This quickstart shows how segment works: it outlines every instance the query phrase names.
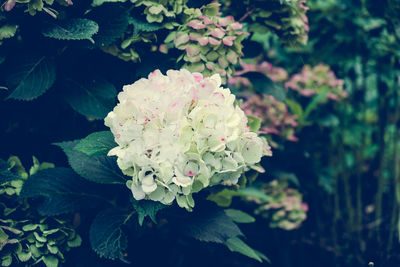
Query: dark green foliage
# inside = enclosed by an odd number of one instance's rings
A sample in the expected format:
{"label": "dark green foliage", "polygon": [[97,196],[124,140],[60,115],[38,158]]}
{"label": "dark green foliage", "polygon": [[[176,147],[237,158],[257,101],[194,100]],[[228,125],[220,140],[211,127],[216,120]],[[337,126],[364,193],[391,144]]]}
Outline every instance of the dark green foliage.
{"label": "dark green foliage", "polygon": [[248,214],[240,210],[232,209],[226,209],[225,212],[234,222],[241,223],[253,223],[255,220],[255,218]]}
{"label": "dark green foliage", "polygon": [[94,37],[95,45],[99,47],[109,46],[124,34],[128,26],[129,14],[129,9],[118,5],[106,3],[99,7],[92,10],[88,16],[99,23],[99,31]]}
{"label": "dark green foliage", "polygon": [[241,239],[237,237],[233,237],[229,239],[228,239],[225,244],[231,251],[240,253],[246,256],[254,259],[262,263],[262,259],[266,260],[268,263],[269,259],[264,256],[265,257],[260,257],[259,253],[258,253],[241,240]]}
{"label": "dark green foliage", "polygon": [[225,243],[229,239],[236,236],[243,235],[238,227],[230,217],[226,214],[224,210],[218,209],[213,207],[208,209],[204,209],[200,212],[195,210],[192,214],[187,215],[183,222],[180,226],[183,234],[194,238],[201,241],[206,242]]}
{"label": "dark green foliage", "polygon": [[54,84],[56,77],[56,68],[53,60],[47,56],[35,56],[29,55],[26,57],[21,57],[13,61],[11,68],[7,72],[6,81],[8,87],[13,89],[12,93],[7,97],[20,100],[31,100],[37,98],[49,89]]}
{"label": "dark green foliage", "polygon": [[135,37],[141,32],[152,32],[161,29],[161,26],[160,26],[156,24],[152,24],[145,21],[140,20],[133,17],[129,17],[128,22],[129,20],[129,24],[133,25],[133,32],[132,36]]}
{"label": "dark green foliage", "polygon": [[74,18],[62,21],[58,24],[54,23],[42,29],[42,34],[47,37],[56,39],[61,40],[83,40],[85,39],[94,42],[92,37],[98,32],[99,28],[98,24],[92,20],[79,18]]}
{"label": "dark green foliage", "polygon": [[132,200],[133,205],[138,215],[138,221],[140,226],[144,225],[143,224],[144,219],[148,216],[155,223],[157,223],[156,218],[156,213],[167,206],[163,204],[158,202],[145,200],[140,201]]}
{"label": "dark green foliage", "polygon": [[103,119],[112,109],[115,104],[115,100],[117,93],[114,85],[105,80],[101,78],[94,78],[92,79],[85,79],[84,81],[66,80],[63,85],[67,92],[65,96],[65,99],[70,106],[76,111],[81,114],[89,118],[99,119]]}
{"label": "dark green foliage", "polygon": [[72,212],[95,206],[102,201],[96,193],[97,185],[91,183],[77,175],[73,170],[66,168],[50,168],[52,169],[43,170],[32,176],[25,182],[21,192],[21,197],[26,198],[30,198],[45,197],[44,202],[41,203],[38,208],[39,213],[43,215],[50,216],[58,215]]}
{"label": "dark green foliage", "polygon": [[[30,196],[47,195],[54,193],[63,195],[65,187],[70,189],[75,185],[69,185],[67,179],[63,179],[62,175],[68,175],[68,169],[55,169],[48,163],[39,164],[38,160],[34,156],[34,165],[30,170],[32,176],[28,176],[18,157],[12,157],[8,160],[12,168],[8,167],[15,173],[15,179],[7,182],[0,182],[0,262],[2,266],[15,266],[20,263],[25,266],[31,266],[42,261],[46,267],[53,267],[58,266],[65,261],[65,255],[70,249],[81,245],[82,239],[70,225],[70,221],[62,218],[51,218],[40,216],[35,212],[35,203],[23,198],[20,194],[20,186],[24,186],[24,194],[28,187]],[[44,178],[43,185],[38,177]],[[1,166],[7,163],[0,161]],[[53,181],[54,176],[59,179]],[[57,207],[62,209],[62,205]],[[76,175],[71,171],[72,175]]]}
{"label": "dark green foliage", "polygon": [[92,224],[89,232],[90,238],[90,243],[92,248],[102,257],[109,259],[119,259],[124,260],[124,252],[127,247],[128,240],[121,227],[128,222],[132,215],[133,214],[128,211],[121,210],[113,208],[111,209],[103,210],[97,215]]}
{"label": "dark green foliage", "polygon": [[243,75],[243,77],[245,77],[249,79],[252,83],[256,92],[274,96],[278,101],[284,101],[286,97],[286,91],[282,84],[277,82],[272,81],[272,80],[265,75],[262,74],[257,72],[249,72]]}
{"label": "dark green foliage", "polygon": [[10,167],[9,163],[1,159],[0,160],[0,184],[3,184],[10,181],[17,179],[19,179],[19,176],[14,173],[10,171]]}
{"label": "dark green foliage", "polygon": [[68,142],[64,142],[55,144],[63,149],[64,153],[68,156],[68,161],[74,171],[84,178],[90,181],[98,183],[109,184],[125,184],[126,179],[117,165],[115,157],[99,156],[88,156],[82,152],[74,149],[79,142],[80,141],[72,141]]}

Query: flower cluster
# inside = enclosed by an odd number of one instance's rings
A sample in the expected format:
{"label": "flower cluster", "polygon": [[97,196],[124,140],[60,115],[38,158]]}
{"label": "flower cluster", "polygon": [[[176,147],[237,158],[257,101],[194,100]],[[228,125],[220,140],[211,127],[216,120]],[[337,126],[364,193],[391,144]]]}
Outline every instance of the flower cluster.
{"label": "flower cluster", "polygon": [[172,29],[179,24],[172,21],[175,17],[183,12],[187,8],[186,4],[188,0],[131,0],[131,2],[135,4],[136,7],[144,6],[146,8],[143,12],[146,16],[146,20],[150,23],[163,23],[163,27],[168,29]]}
{"label": "flower cluster", "polygon": [[245,101],[240,105],[244,111],[246,115],[254,116],[261,119],[261,131],[265,133],[277,135],[287,140],[294,141],[298,140],[294,135],[295,129],[297,125],[297,117],[290,114],[285,103],[278,101],[271,95],[264,95],[260,96],[255,94],[252,95]]}
{"label": "flower cluster", "polygon": [[302,96],[309,97],[316,95],[322,94],[326,94],[326,98],[336,101],[340,100],[347,97],[348,93],[343,89],[343,80],[337,79],[334,73],[330,70],[329,66],[325,65],[321,63],[313,68],[308,65],[304,66],[301,73],[293,75],[289,80],[289,81],[285,83],[285,87],[299,92]]}
{"label": "flower cluster", "polygon": [[[67,220],[47,218],[39,218],[27,200],[18,198],[23,183],[30,177],[17,157],[12,157],[6,162],[0,161],[1,165],[7,164],[9,169],[16,174],[16,179],[0,184],[0,266],[19,266],[19,263],[24,266],[31,266],[43,261],[45,266],[60,266],[65,260],[65,255],[71,248],[80,246],[81,242],[81,238]],[[38,171],[55,166],[50,163],[40,163],[34,157],[34,164],[28,173],[32,175]]]}
{"label": "flower cluster", "polygon": [[307,218],[306,213],[308,210],[308,205],[302,202],[302,196],[296,189],[288,188],[288,183],[284,180],[273,180],[272,182],[262,185],[261,189],[269,196],[269,200],[265,201],[255,198],[247,198],[251,201],[255,202],[260,205],[255,211],[256,214],[260,214],[269,220],[270,227],[275,228],[281,228],[287,230],[292,230],[298,228],[302,222]]}
{"label": "flower cluster", "polygon": [[271,31],[275,33],[285,42],[290,45],[306,44],[308,39],[308,30],[309,32],[308,19],[305,12],[309,9],[305,5],[305,0],[282,1],[276,0],[272,1],[267,5],[265,5],[265,1],[253,0],[254,8],[254,12],[251,13],[250,17],[253,23],[249,25],[249,31],[254,32],[264,33],[267,31]]}
{"label": "flower cluster", "polygon": [[[6,1],[2,7],[6,11],[10,11],[14,8],[19,5],[23,5],[27,7],[26,11],[29,12],[30,15],[34,15],[38,12],[42,12],[43,11],[55,18],[57,18],[57,16],[58,12],[52,8],[49,7],[53,5],[54,1],[55,0],[23,0],[25,1],[17,0],[6,0]],[[57,0],[57,3],[61,5],[66,6],[73,5],[73,4],[72,0]]]}
{"label": "flower cluster", "polygon": [[119,103],[105,119],[105,125],[110,127],[118,146],[109,151],[109,155],[118,157],[117,162],[122,171],[127,175],[132,176],[132,180],[128,184],[135,200],[148,199],[170,205],[176,198],[178,205],[189,210],[194,206],[192,194],[206,187],[221,184],[235,184],[247,167],[257,164],[263,155],[271,155],[270,149],[266,141],[249,130],[244,112],[235,103],[235,96],[227,89],[220,87],[221,79],[218,74],[205,78],[200,74],[182,70],[169,70],[166,76],[157,70],[151,73],[147,79],[141,79],[133,84],[125,86],[123,91],[118,95]]}
{"label": "flower cluster", "polygon": [[[201,72],[206,76],[213,74],[219,74],[225,83],[226,75],[232,75],[234,71],[234,67],[242,53],[242,47],[241,43],[247,33],[241,30],[243,26],[238,22],[236,22],[232,16],[222,17],[218,14],[206,15],[208,13],[198,9],[191,9],[186,13],[190,13],[186,23],[180,26],[177,31],[173,32],[167,37],[166,42],[173,41],[175,47],[186,52],[179,58],[185,62],[183,67],[191,71]],[[204,9],[210,8],[205,6]]]}
{"label": "flower cluster", "polygon": [[240,64],[241,70],[236,70],[233,76],[229,77],[228,82],[229,85],[232,85],[239,89],[247,89],[252,86],[251,81],[247,78],[242,75],[251,72],[257,72],[262,74],[266,76],[275,82],[282,82],[288,79],[288,73],[282,68],[273,66],[271,63],[264,61],[260,63],[257,62],[253,63],[247,63],[241,60],[240,59]]}

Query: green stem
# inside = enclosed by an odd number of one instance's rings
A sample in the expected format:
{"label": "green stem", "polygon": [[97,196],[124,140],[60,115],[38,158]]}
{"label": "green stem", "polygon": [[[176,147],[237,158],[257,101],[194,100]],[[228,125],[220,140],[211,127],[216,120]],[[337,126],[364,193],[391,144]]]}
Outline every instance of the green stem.
{"label": "green stem", "polygon": [[365,146],[365,137],[363,140],[363,144],[361,148],[361,150],[356,151],[355,156],[358,167],[356,177],[357,175],[357,179],[356,200],[356,209],[357,219],[356,223],[358,235],[358,239],[361,246],[362,234],[363,210],[362,191],[362,156],[361,154],[363,150],[364,152]]}
{"label": "green stem", "polygon": [[354,231],[354,208],[352,202],[352,198],[350,181],[350,177],[349,172],[346,167],[345,164],[344,160],[345,156],[345,152],[344,148],[342,144],[340,144],[339,148],[339,152],[341,163],[341,176],[343,180],[344,189],[345,193],[345,200],[348,213],[348,222],[347,222],[350,233]]}
{"label": "green stem", "polygon": [[[400,236],[400,230],[398,227],[400,220],[400,168],[399,164],[400,152],[400,131],[398,127],[395,127],[395,131],[393,137],[393,149],[394,147],[393,156],[394,160],[393,162],[393,166],[394,182],[393,180],[394,188],[394,192],[392,212],[391,217],[389,239],[388,237],[387,253],[385,254],[389,255],[393,245],[393,241],[396,227]],[[399,95],[398,91],[396,91],[395,96],[396,109],[394,125],[396,126],[400,120],[400,107],[398,101]]]}
{"label": "green stem", "polygon": [[375,231],[376,233],[376,238],[379,244],[381,241],[380,226],[380,222],[382,219],[382,205],[384,182],[385,154],[386,152],[385,135],[387,126],[388,110],[389,103],[388,102],[388,89],[386,83],[382,81],[379,81],[379,96],[380,94],[379,103],[379,119],[379,140],[378,142],[380,151],[379,152],[379,156],[378,177],[377,192],[375,202],[375,210],[376,208],[375,216],[375,220],[377,224]]}

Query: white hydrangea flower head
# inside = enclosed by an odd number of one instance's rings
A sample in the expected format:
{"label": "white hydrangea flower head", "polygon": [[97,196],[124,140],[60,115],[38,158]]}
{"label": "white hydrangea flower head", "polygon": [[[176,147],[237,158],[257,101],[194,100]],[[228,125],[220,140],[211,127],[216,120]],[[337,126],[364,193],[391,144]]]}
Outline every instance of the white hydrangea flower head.
{"label": "white hydrangea flower head", "polygon": [[245,114],[235,102],[235,96],[227,89],[221,87],[221,79],[218,74],[205,78],[199,73],[192,73],[182,68],[182,70],[168,70],[166,77],[158,69],[151,73],[147,79],[142,78],[131,85],[126,85],[118,96],[119,104],[105,117],[105,125],[111,129],[118,146],[109,151],[108,156],[117,156],[117,162],[124,174],[132,177],[128,184],[136,200],[147,199],[167,204],[171,203],[176,199],[178,205],[189,210],[194,207],[192,194],[204,188],[219,184],[236,184],[242,173],[248,168],[258,163],[264,155],[271,155],[270,148],[265,139],[258,137],[256,133],[250,132]]}

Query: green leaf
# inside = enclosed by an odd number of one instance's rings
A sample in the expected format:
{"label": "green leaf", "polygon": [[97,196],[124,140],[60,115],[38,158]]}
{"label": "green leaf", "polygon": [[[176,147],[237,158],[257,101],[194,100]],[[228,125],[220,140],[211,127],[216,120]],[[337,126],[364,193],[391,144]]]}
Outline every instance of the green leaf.
{"label": "green leaf", "polygon": [[8,70],[6,77],[6,83],[11,88],[15,88],[8,98],[23,100],[32,100],[38,97],[48,90],[53,85],[56,78],[56,68],[54,62],[46,56],[30,56],[13,59],[13,65]]}
{"label": "green leaf", "polygon": [[245,77],[249,79],[253,85],[256,92],[271,95],[277,99],[275,100],[281,101],[281,102],[285,100],[286,96],[286,89],[280,83],[274,82],[264,74],[257,72],[249,72],[242,75]]}
{"label": "green leaf", "polygon": [[127,239],[126,235],[122,231],[121,227],[128,222],[131,217],[132,213],[128,211],[121,210],[114,208],[101,211],[95,218],[90,228],[89,235],[90,243],[93,250],[101,257],[109,259],[118,259],[124,260],[123,255],[124,250],[127,248]]}
{"label": "green leaf", "polygon": [[105,3],[112,3],[121,2],[125,2],[128,0],[93,0],[92,5],[92,6],[97,7],[95,6],[99,6]]}
{"label": "green leaf", "polygon": [[229,207],[231,203],[234,196],[247,197],[256,198],[261,200],[262,201],[269,201],[271,197],[269,196],[259,189],[255,187],[248,187],[246,188],[240,189],[236,191],[235,190],[225,189],[219,192],[210,194],[206,199],[214,202],[218,205],[222,207]]}
{"label": "green leaf", "polygon": [[32,255],[33,254],[29,251],[27,252],[23,251],[19,251],[17,255],[19,260],[22,262],[26,262],[31,259]]}
{"label": "green leaf", "polygon": [[76,141],[64,142],[54,144],[63,149],[64,153],[67,155],[69,163],[74,171],[84,178],[90,181],[98,183],[109,184],[125,184],[127,180],[117,165],[115,157],[101,156],[88,156],[82,152],[73,149],[79,142],[77,139]]}
{"label": "green leaf", "polygon": [[47,255],[42,257],[43,259],[43,261],[46,266],[47,267],[58,267],[59,263],[59,261],[57,257],[51,255]]}
{"label": "green leaf", "polygon": [[140,32],[152,32],[161,29],[161,26],[157,24],[153,23],[149,23],[146,21],[142,21],[142,20],[131,17],[129,17],[128,22],[133,25],[134,29],[132,36],[132,37],[136,37],[139,33]]}
{"label": "green leaf", "polygon": [[14,36],[17,30],[18,26],[18,25],[9,24],[5,24],[0,27],[0,41],[4,39],[6,39],[10,38]]}
{"label": "green leaf", "polygon": [[142,226],[145,216],[149,216],[154,223],[158,223],[156,221],[156,215],[158,211],[166,207],[167,206],[163,204],[158,202],[147,200],[142,200],[138,201],[134,200],[133,205],[138,214],[138,219],[140,226]]}
{"label": "green leaf", "polygon": [[286,98],[285,101],[290,110],[293,114],[299,116],[297,117],[301,117],[303,114],[303,109],[301,105],[296,101],[288,98]]}
{"label": "green leaf", "polygon": [[89,135],[83,139],[79,141],[79,142],[75,147],[74,149],[82,152],[89,156],[96,155],[96,156],[101,155],[106,156],[108,152],[108,151],[117,146],[117,145],[114,140],[114,137],[111,131],[102,131],[100,132],[96,132]]}
{"label": "green leaf", "polygon": [[92,207],[100,202],[101,200],[97,195],[97,184],[94,184],[82,178],[69,168],[62,168],[62,167],[43,170],[28,178],[24,184],[21,191],[21,197],[27,198],[46,197],[45,201],[38,207],[39,213],[43,215],[57,215],[87,208]]}
{"label": "green leaf", "polygon": [[12,262],[12,256],[11,254],[7,254],[9,255],[2,256],[1,261],[2,259],[2,266],[11,266]]}
{"label": "green leaf", "polygon": [[64,87],[68,89],[65,98],[66,102],[76,111],[81,114],[87,117],[95,119],[104,119],[106,116],[112,109],[115,105],[116,98],[117,92],[113,84],[110,83],[103,79],[91,79],[91,80],[79,82],[80,81],[69,80],[65,82]]}
{"label": "green leaf", "polygon": [[226,209],[225,212],[232,220],[238,223],[251,223],[255,222],[255,218],[248,214],[240,210],[232,209]]}
{"label": "green leaf", "polygon": [[261,119],[257,117],[249,115],[247,115],[248,121],[248,125],[250,129],[252,132],[256,132],[260,129],[261,125]]}
{"label": "green leaf", "polygon": [[232,237],[225,242],[225,244],[229,249],[229,250],[233,252],[237,252],[242,254],[246,256],[256,260],[260,262],[262,262],[262,260],[256,251],[254,250],[241,240],[240,238],[236,237]]}
{"label": "green leaf", "polygon": [[1,227],[0,230],[0,252],[7,243],[9,237],[4,231]]}
{"label": "green leaf", "polygon": [[326,91],[313,97],[311,101],[307,106],[305,109],[304,113],[298,118],[300,122],[306,122],[308,117],[311,113],[313,111],[318,107],[318,105],[326,101],[326,96],[328,93],[328,91]]}
{"label": "green leaf", "polygon": [[201,241],[208,242],[225,243],[229,239],[238,235],[242,235],[242,233],[238,227],[230,217],[222,210],[218,208],[209,206],[206,208],[201,209],[197,207],[194,212],[186,215],[186,219],[181,217],[179,226],[183,234],[194,238]]}
{"label": "green leaf", "polygon": [[222,191],[215,193],[210,194],[206,199],[214,202],[219,206],[224,207],[229,207],[231,204],[233,196],[237,196],[240,195],[237,191],[228,189],[223,189]]}
{"label": "green leaf", "polygon": [[93,37],[95,42],[96,46],[102,47],[111,45],[113,43],[124,34],[128,26],[129,9],[121,6],[110,3],[104,4],[100,7],[93,9],[91,13],[89,13],[89,17],[98,23],[99,27],[99,32]]}
{"label": "green leaf", "polygon": [[42,31],[42,34],[47,37],[62,40],[88,40],[94,43],[93,35],[97,33],[99,29],[98,24],[94,21],[88,19],[78,18],[72,18],[60,22],[57,24],[54,23],[45,27]]}
{"label": "green leaf", "polygon": [[1,159],[0,160],[0,185],[13,180],[21,179],[18,175],[14,173],[9,170],[10,167],[8,163],[5,161]]}
{"label": "green leaf", "polygon": [[76,235],[74,239],[68,241],[67,243],[69,247],[79,247],[81,245],[82,241],[81,237],[78,235]]}

